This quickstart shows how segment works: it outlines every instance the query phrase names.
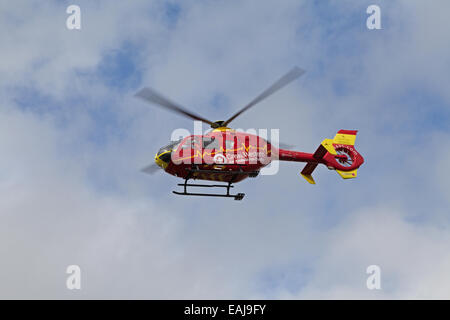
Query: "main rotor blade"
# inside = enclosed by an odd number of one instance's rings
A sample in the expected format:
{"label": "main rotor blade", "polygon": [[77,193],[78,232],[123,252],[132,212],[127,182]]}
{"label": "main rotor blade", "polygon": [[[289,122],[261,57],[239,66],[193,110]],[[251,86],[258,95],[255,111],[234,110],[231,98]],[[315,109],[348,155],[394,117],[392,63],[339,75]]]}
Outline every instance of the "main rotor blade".
{"label": "main rotor blade", "polygon": [[[296,147],[295,145],[287,144],[282,142],[278,142],[278,148],[280,149],[291,150]],[[266,140],[272,145],[276,145],[272,143],[273,142],[269,140]]]}
{"label": "main rotor blade", "polygon": [[183,115],[192,119],[202,121],[211,125],[213,124],[213,122],[199,116],[189,111],[183,107],[171,101],[155,91],[149,87],[145,87],[135,94],[135,96],[164,108],[168,109],[172,111]]}
{"label": "main rotor blade", "polygon": [[142,169],[140,171],[151,175],[155,173],[161,169],[163,168],[159,167],[156,163],[153,163]]}
{"label": "main rotor blade", "polygon": [[282,77],[271,86],[263,92],[248,104],[230,118],[223,123],[223,126],[226,126],[233,120],[241,114],[256,104],[263,100],[269,96],[282,88],[305,73],[305,70],[298,67],[294,67],[294,68]]}

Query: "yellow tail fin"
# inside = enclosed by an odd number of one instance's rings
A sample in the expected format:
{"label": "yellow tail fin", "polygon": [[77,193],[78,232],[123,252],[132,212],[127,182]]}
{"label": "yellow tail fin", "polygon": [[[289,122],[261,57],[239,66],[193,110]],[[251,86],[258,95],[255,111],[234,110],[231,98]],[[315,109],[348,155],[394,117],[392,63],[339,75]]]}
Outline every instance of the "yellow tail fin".
{"label": "yellow tail fin", "polygon": [[346,171],[336,170],[336,171],[343,179],[347,179],[356,178],[357,176],[357,169],[350,171]]}

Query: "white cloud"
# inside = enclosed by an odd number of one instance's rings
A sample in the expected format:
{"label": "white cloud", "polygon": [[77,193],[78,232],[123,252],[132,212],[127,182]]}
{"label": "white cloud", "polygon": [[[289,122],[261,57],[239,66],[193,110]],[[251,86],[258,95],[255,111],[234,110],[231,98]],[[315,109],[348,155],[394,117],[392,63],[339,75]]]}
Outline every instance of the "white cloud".
{"label": "white cloud", "polygon": [[[449,250],[450,244],[447,227],[426,226],[410,223],[405,220],[406,214],[389,206],[356,211],[345,221],[331,232],[327,239],[328,245],[322,253],[321,258],[315,269],[315,273],[307,287],[302,290],[297,297],[303,298],[308,297],[343,299],[420,299],[427,298],[448,299],[448,293],[446,289],[450,284],[446,269],[450,260]],[[371,265],[378,265],[381,269],[381,290],[369,290],[366,286],[366,279],[370,276],[366,272],[366,268]]]}

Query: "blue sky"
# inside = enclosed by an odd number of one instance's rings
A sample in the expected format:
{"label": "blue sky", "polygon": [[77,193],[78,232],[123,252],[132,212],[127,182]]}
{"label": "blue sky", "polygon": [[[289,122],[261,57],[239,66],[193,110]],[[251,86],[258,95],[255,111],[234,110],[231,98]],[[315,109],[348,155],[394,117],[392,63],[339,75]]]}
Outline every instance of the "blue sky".
{"label": "blue sky", "polygon": [[[322,1],[276,1],[135,1],[131,4],[106,1],[94,4],[81,0],[82,30],[72,31],[65,29],[66,3],[54,1],[39,7],[32,0],[1,4],[0,30],[4,43],[0,61],[0,108],[2,167],[9,168],[0,174],[0,190],[7,196],[0,203],[0,250],[9,262],[2,266],[0,297],[63,298],[397,298],[448,298],[450,254],[448,205],[450,182],[446,165],[450,161],[448,76],[450,47],[445,41],[446,1]],[[336,174],[321,167],[314,173],[317,185],[308,185],[300,176],[301,164],[281,163],[279,174],[238,183],[236,190],[248,194],[243,202],[214,199],[185,199],[171,194],[178,180],[164,173],[148,177],[138,170],[152,162],[155,151],[167,142],[175,128],[193,129],[192,122],[132,98],[140,87],[150,86],[211,120],[225,119],[296,64],[308,71],[302,78],[234,121],[235,128],[280,128],[280,140],[312,153],[323,138],[332,138],[339,129],[358,129],[356,147],[366,160],[355,179],[345,182]],[[88,276],[80,293],[64,289],[65,266],[78,263]],[[383,290],[375,292],[365,289],[366,267],[372,263],[381,266]],[[381,5],[383,30],[368,31],[366,7],[371,4]]]}

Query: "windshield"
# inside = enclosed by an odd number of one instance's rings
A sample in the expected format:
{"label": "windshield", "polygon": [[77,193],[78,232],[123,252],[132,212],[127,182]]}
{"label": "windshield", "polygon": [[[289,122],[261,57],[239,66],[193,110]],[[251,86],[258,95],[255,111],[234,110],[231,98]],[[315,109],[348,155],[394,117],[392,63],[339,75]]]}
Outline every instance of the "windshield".
{"label": "windshield", "polygon": [[182,140],[183,139],[179,139],[181,140],[173,141],[169,144],[159,149],[158,154],[161,154],[165,152],[175,150],[178,146]]}
{"label": "windshield", "polygon": [[203,139],[203,148],[206,149],[218,149],[220,148],[218,139],[217,139],[214,137],[206,137],[204,138]]}
{"label": "windshield", "polygon": [[200,140],[198,137],[190,137],[186,139],[182,146],[183,149],[195,149],[197,144],[199,144]]}

